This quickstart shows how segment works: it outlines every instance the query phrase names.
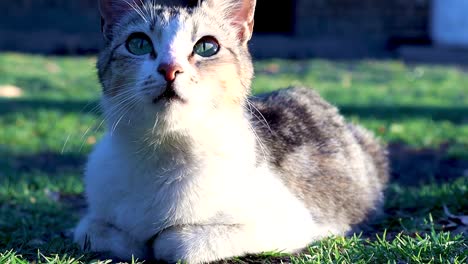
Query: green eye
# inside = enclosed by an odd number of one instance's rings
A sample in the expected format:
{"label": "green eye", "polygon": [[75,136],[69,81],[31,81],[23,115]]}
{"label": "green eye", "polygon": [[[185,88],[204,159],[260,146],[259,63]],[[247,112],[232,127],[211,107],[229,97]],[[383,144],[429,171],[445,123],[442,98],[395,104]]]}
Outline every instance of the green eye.
{"label": "green eye", "polygon": [[148,54],[153,52],[153,47],[151,41],[148,36],[142,33],[134,33],[127,39],[126,43],[126,47],[129,52],[135,55],[143,55]]}
{"label": "green eye", "polygon": [[203,37],[195,44],[193,52],[203,57],[210,57],[218,53],[220,47],[216,39],[212,37]]}

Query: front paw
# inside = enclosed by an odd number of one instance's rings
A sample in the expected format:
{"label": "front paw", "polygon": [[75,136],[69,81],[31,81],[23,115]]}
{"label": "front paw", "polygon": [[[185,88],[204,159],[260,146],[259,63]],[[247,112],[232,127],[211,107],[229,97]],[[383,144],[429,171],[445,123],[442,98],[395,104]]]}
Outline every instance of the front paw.
{"label": "front paw", "polygon": [[176,227],[172,227],[162,232],[158,235],[153,243],[153,252],[155,259],[160,260],[166,261],[170,263],[175,263],[181,261],[188,262],[189,258],[189,253],[186,238],[184,235],[183,228]]}
{"label": "front paw", "polygon": [[143,259],[149,255],[147,251],[148,251],[143,242],[139,242],[132,238],[126,233],[110,224],[93,218],[89,216],[85,216],[80,222],[76,228],[74,234],[74,242],[80,245],[81,248],[85,251],[97,252],[124,260],[131,260],[132,258]]}
{"label": "front paw", "polygon": [[238,235],[238,228],[234,226],[198,225],[184,225],[169,228],[160,233],[155,239],[153,243],[153,252],[155,259],[162,260],[172,263],[180,261],[191,264],[206,263],[244,254],[242,244],[244,243]]}

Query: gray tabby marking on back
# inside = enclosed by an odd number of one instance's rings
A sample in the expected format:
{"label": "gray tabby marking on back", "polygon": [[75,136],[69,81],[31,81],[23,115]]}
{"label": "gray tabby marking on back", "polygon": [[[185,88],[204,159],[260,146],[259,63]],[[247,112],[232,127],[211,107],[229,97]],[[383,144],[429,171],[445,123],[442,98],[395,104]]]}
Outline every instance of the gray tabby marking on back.
{"label": "gray tabby marking on back", "polygon": [[[268,152],[268,160],[279,172],[282,179],[291,191],[304,201],[311,211],[315,213],[316,220],[321,222],[334,221],[338,224],[343,224],[347,222],[353,225],[359,223],[378,208],[382,198],[381,190],[388,180],[388,167],[385,149],[380,144],[370,133],[357,126],[346,123],[336,108],[324,101],[315,91],[305,88],[290,88],[254,97],[252,101],[268,124],[258,121],[258,116],[252,119],[257,132]],[[359,174],[367,183],[360,182],[352,175]]]}

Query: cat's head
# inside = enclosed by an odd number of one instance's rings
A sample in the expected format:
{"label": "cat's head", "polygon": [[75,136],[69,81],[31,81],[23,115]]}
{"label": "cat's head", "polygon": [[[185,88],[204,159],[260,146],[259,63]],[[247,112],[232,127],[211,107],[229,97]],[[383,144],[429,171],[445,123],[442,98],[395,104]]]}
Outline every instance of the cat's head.
{"label": "cat's head", "polygon": [[253,70],[247,44],[252,35],[255,0],[99,0],[102,22],[102,29],[106,42],[106,46],[99,59],[98,64],[99,77],[103,87],[103,105],[107,120],[114,125],[125,122],[152,127],[174,130],[188,128],[223,111],[241,111],[245,99],[249,93]]}

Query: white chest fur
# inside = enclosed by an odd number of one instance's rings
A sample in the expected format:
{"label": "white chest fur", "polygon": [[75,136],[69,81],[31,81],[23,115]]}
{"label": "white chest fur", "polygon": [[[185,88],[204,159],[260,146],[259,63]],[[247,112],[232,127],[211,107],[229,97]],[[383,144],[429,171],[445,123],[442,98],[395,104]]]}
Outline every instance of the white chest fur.
{"label": "white chest fur", "polygon": [[[96,147],[89,159],[85,179],[89,210],[88,215],[79,223],[74,239],[79,242],[86,238],[87,234],[94,233],[92,250],[111,251],[118,256],[126,258],[132,253],[146,255],[139,250],[150,238],[159,233],[168,234],[168,241],[162,240],[165,236],[157,235],[159,242],[155,244],[155,254],[167,252],[176,258],[187,258],[186,254],[202,251],[203,261],[257,252],[279,250],[290,252],[302,248],[310,242],[327,235],[340,233],[340,227],[318,225],[309,211],[299,199],[285,186],[276,172],[269,167],[266,161],[258,163],[255,150],[256,144],[254,136],[245,124],[239,122],[229,127],[216,126],[200,128],[193,127],[190,131],[196,140],[190,143],[193,148],[188,153],[176,148],[175,152],[167,152],[156,149],[141,152],[141,147],[135,147],[135,142],[118,134],[107,134]],[[211,226],[213,232],[218,232],[216,226],[237,226],[239,231],[216,233],[221,235],[191,233],[193,237],[187,238],[183,234],[181,243],[195,243],[186,247],[195,250],[184,253],[178,252],[181,246],[170,244],[174,239],[166,231],[178,226],[192,227],[203,226]],[[104,222],[104,228],[93,229],[93,222]],[[205,245],[211,242],[210,246],[196,250],[192,247],[196,245]],[[110,235],[105,230],[107,225],[113,226]],[[212,135],[205,131],[213,131]]]}
{"label": "white chest fur", "polygon": [[301,230],[314,228],[310,214],[300,201],[295,198],[267,166],[255,167],[255,160],[247,154],[239,155],[238,160],[221,155],[210,157],[203,157],[201,164],[168,163],[163,159],[166,164],[161,164],[132,151],[119,142],[117,137],[106,135],[90,157],[86,175],[86,189],[90,206],[90,214],[97,214],[99,218],[109,222],[133,235],[137,240],[146,240],[164,228],[174,225],[187,224],[228,224],[253,223],[254,225],[280,221],[289,226],[296,223]]}

